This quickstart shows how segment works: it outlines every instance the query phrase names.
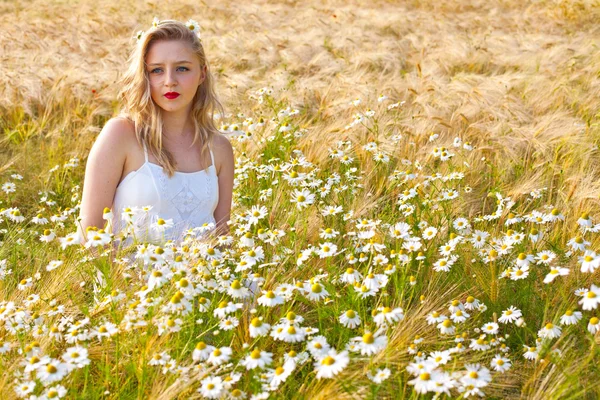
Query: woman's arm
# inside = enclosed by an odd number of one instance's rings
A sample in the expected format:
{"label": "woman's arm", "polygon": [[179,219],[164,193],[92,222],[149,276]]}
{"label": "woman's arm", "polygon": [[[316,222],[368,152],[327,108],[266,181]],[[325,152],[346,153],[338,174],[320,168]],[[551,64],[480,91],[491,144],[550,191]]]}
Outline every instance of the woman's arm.
{"label": "woman's arm", "polygon": [[232,203],[232,196],[234,177],[235,164],[232,145],[227,138],[222,135],[215,135],[213,138],[213,149],[218,178],[219,198],[217,206],[214,212],[214,217],[217,224],[215,233],[218,235],[225,235],[229,233],[229,227],[227,223],[229,221]]}
{"label": "woman's arm", "polygon": [[100,229],[104,228],[103,211],[105,207],[111,208],[118,183],[121,177],[127,154],[127,144],[131,136],[127,134],[132,128],[129,122],[123,119],[113,118],[106,123],[92,147],[87,160],[80,211],[80,220],[78,230],[84,244],[87,239],[86,227],[95,226]]}

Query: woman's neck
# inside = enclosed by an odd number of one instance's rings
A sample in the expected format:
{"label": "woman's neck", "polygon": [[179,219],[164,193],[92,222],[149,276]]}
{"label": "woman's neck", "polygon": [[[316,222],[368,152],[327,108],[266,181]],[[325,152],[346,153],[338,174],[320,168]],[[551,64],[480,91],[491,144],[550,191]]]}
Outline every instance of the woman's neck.
{"label": "woman's neck", "polygon": [[192,137],[194,133],[194,125],[188,110],[181,110],[186,112],[174,113],[169,113],[163,112],[162,116],[163,124],[163,136],[171,140],[179,140],[187,138],[191,135]]}

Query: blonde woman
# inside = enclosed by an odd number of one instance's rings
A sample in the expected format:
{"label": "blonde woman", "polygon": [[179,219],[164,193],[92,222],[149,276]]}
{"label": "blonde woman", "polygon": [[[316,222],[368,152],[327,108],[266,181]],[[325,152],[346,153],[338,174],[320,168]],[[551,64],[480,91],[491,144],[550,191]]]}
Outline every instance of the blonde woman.
{"label": "blonde woman", "polygon": [[216,128],[212,118],[217,110],[223,116],[223,108],[215,96],[213,80],[199,35],[197,23],[191,20],[186,24],[171,20],[159,21],[155,19],[151,30],[138,33],[138,42],[129,59],[129,69],[122,78],[119,99],[121,103],[120,115],[107,121],[94,144],[87,160],[81,205],[79,231],[83,241],[87,241],[89,227],[104,228],[105,207],[111,209],[110,230],[116,235],[128,228],[134,234],[150,241],[171,239],[178,240],[193,227],[215,228],[217,234],[228,233],[234,175],[234,158],[231,144]]}

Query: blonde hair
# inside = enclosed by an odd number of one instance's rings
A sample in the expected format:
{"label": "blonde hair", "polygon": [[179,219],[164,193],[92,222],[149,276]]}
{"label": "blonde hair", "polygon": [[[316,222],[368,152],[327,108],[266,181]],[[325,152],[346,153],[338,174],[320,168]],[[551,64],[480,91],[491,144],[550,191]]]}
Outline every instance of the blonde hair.
{"label": "blonde hair", "polygon": [[171,154],[162,146],[163,124],[160,109],[151,98],[150,83],[146,66],[146,58],[150,45],[155,42],[165,40],[179,40],[188,43],[199,61],[201,70],[206,65],[206,77],[198,88],[192,101],[191,114],[194,124],[194,135],[193,144],[201,139],[203,155],[214,134],[219,133],[214,122],[215,111],[219,111],[223,115],[223,107],[217,98],[214,88],[214,83],[201,41],[190,29],[180,22],[172,20],[162,20],[157,26],[150,29],[139,39],[137,45],[128,59],[129,68],[120,80],[121,89],[118,95],[121,106],[119,117],[127,118],[134,123],[136,136],[138,143],[145,142],[148,149],[155,157],[170,178],[174,175],[176,162]]}

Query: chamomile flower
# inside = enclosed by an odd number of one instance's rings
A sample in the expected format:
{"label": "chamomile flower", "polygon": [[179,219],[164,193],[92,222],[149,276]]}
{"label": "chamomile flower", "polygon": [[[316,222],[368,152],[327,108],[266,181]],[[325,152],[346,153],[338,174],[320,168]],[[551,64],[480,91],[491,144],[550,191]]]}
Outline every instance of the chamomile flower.
{"label": "chamomile flower", "polygon": [[384,334],[374,334],[370,332],[366,332],[362,337],[356,337],[351,339],[351,342],[355,342],[357,345],[357,350],[364,356],[371,356],[383,350],[387,346],[388,340],[387,336]]}
{"label": "chamomile flower", "polygon": [[455,328],[450,319],[446,319],[441,322],[437,324],[437,328],[439,329],[441,334],[448,335],[453,335],[455,332]]}
{"label": "chamomile flower", "polygon": [[254,349],[246,358],[241,361],[241,365],[246,367],[247,370],[251,370],[257,368],[263,369],[268,365],[272,363],[273,359],[272,357],[272,353],[260,350],[261,349]]}
{"label": "chamomile flower", "polygon": [[201,386],[197,391],[204,397],[211,399],[217,399],[222,397],[224,389],[223,382],[221,378],[217,376],[212,377],[211,376],[204,378],[201,382]]}
{"label": "chamomile flower", "polygon": [[424,230],[422,235],[423,239],[430,240],[434,238],[438,232],[438,230],[434,227],[430,227],[432,226],[428,227]]}
{"label": "chamomile flower", "polygon": [[372,382],[376,384],[380,384],[384,381],[388,379],[391,373],[391,371],[387,368],[380,369],[382,368],[375,370],[373,374],[371,371],[367,372],[367,376]]}
{"label": "chamomile flower", "polygon": [[56,234],[52,231],[48,229],[47,228],[39,238],[40,241],[43,242],[48,243],[55,239],[56,238]]}
{"label": "chamomile flower", "polygon": [[339,353],[334,349],[331,349],[320,359],[314,363],[316,373],[317,371],[316,377],[317,379],[326,378],[331,378],[339,373],[348,365],[349,361],[348,353],[347,351],[343,351]]}
{"label": "chamomile flower", "polygon": [[353,329],[359,326],[361,322],[361,319],[359,315],[353,310],[348,310],[340,315],[339,320],[342,325],[348,328]]}
{"label": "chamomile flower", "polygon": [[465,375],[460,379],[461,383],[465,386],[471,386],[479,388],[487,386],[491,381],[491,376],[490,372],[487,368],[483,367],[479,364],[468,364],[464,366],[466,367]]}
{"label": "chamomile flower", "polygon": [[498,354],[491,360],[490,364],[491,368],[499,372],[505,372],[510,369],[511,365],[511,360],[499,354]]}
{"label": "chamomile flower", "polygon": [[50,263],[46,266],[46,270],[49,271],[51,271],[59,267],[63,264],[63,261],[59,260],[53,260],[49,262]]}
{"label": "chamomile flower", "polygon": [[218,366],[228,362],[232,355],[232,349],[229,347],[223,346],[225,347],[216,348],[212,351],[207,359],[207,362],[212,365]]}
{"label": "chamomile flower", "polygon": [[538,331],[538,335],[540,338],[544,338],[551,339],[559,337],[561,334],[562,330],[559,326],[555,325],[552,323],[547,323],[543,328]]}
{"label": "chamomile flower", "polygon": [[231,284],[227,290],[227,293],[234,299],[242,299],[248,297],[252,295],[247,287],[243,286],[240,282],[240,281],[236,279]]}
{"label": "chamomile flower", "polygon": [[481,327],[481,331],[487,334],[497,334],[499,329],[499,325],[497,323],[493,322],[490,322],[485,324]]}
{"label": "chamomile flower", "polygon": [[377,326],[381,327],[385,324],[389,324],[398,322],[404,319],[404,310],[400,307],[395,308],[387,307],[380,307],[376,309],[377,313],[373,318]]}
{"label": "chamomile flower", "polygon": [[199,37],[200,35],[200,28],[199,23],[191,19],[189,19],[185,24],[188,29],[197,36]]}
{"label": "chamomile flower", "polygon": [[553,281],[557,276],[564,276],[568,275],[570,270],[568,268],[558,267],[552,267],[550,271],[545,277],[543,281],[545,283],[549,283]]}
{"label": "chamomile flower", "polygon": [[320,248],[316,251],[317,255],[321,258],[325,258],[330,257],[336,254],[337,249],[337,245],[334,244],[329,242],[326,242],[319,245]]}
{"label": "chamomile flower", "polygon": [[513,280],[519,280],[527,278],[529,274],[529,267],[527,266],[521,266],[523,267],[518,267],[514,269],[510,272],[510,279]]}
{"label": "chamomile flower", "polygon": [[600,265],[600,256],[595,252],[591,250],[586,250],[583,256],[578,257],[578,260],[581,265],[581,272],[588,273],[593,273]]}
{"label": "chamomile flower", "polygon": [[201,341],[196,344],[196,345],[192,353],[192,358],[194,362],[204,361],[207,360],[210,355],[215,349],[216,348],[210,345],[209,345],[202,341]]}
{"label": "chamomile flower", "polygon": [[296,206],[299,210],[305,208],[314,203],[315,195],[306,189],[300,190],[294,190],[292,197],[291,202],[296,203]]}
{"label": "chamomile flower", "polygon": [[590,242],[585,240],[580,236],[576,236],[568,241],[567,244],[572,250],[577,251],[585,251],[587,246],[590,246]]}
{"label": "chamomile flower", "polygon": [[536,260],[538,264],[542,264],[547,265],[551,263],[556,257],[555,253],[549,250],[545,250],[540,252],[535,256],[535,260]]}
{"label": "chamomile flower", "polygon": [[286,301],[283,297],[276,294],[272,291],[271,290],[267,291],[263,291],[263,295],[258,298],[258,304],[268,307],[273,307],[284,303]]}
{"label": "chamomile flower", "polygon": [[25,381],[18,384],[14,389],[18,397],[24,398],[26,397],[34,391],[36,386],[36,382],[33,380],[29,381]]}
{"label": "chamomile flower", "polygon": [[579,311],[575,311],[568,309],[565,313],[565,314],[561,316],[560,321],[561,325],[573,325],[580,321],[582,318],[582,313]]}
{"label": "chamomile flower", "polygon": [[578,303],[582,305],[582,310],[592,310],[597,308],[598,304],[600,304],[600,287],[596,286],[597,285],[592,284],[589,290],[585,290],[580,301]]}
{"label": "chamomile flower", "polygon": [[85,348],[77,345],[72,347],[67,348],[61,357],[65,362],[69,366],[76,368],[82,368],[90,364],[91,360],[88,357],[88,350]]}
{"label": "chamomile flower", "polygon": [[538,358],[538,350],[536,346],[532,346],[532,347],[524,345],[525,352],[524,353],[524,357],[529,360],[533,360]]}
{"label": "chamomile flower", "polygon": [[36,372],[36,376],[42,383],[45,387],[51,383],[62,380],[68,373],[69,369],[67,364],[59,361],[59,360],[52,359],[46,364],[39,367]]}
{"label": "chamomile flower", "polygon": [[267,335],[271,327],[271,325],[262,321],[262,319],[256,317],[251,320],[251,322],[249,328],[250,337],[255,338],[261,336]]}
{"label": "chamomile flower", "polygon": [[501,323],[510,323],[514,322],[519,319],[522,315],[522,311],[513,306],[510,306],[510,307],[502,312],[502,314],[498,320]]}
{"label": "chamomile flower", "polygon": [[309,299],[313,301],[318,301],[322,299],[327,297],[329,294],[323,285],[319,283],[309,284],[311,283],[306,283],[304,287],[305,292],[305,296]]}

